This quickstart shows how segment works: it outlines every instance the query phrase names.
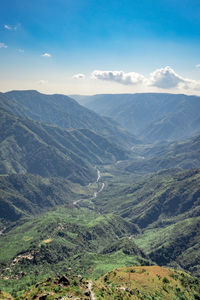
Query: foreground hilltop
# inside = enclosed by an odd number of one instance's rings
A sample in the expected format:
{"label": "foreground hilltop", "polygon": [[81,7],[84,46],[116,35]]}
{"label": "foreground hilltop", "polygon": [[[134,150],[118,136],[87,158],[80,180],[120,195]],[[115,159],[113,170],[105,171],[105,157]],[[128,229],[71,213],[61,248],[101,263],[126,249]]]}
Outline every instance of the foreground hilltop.
{"label": "foreground hilltop", "polygon": [[[38,299],[38,300],[69,299],[82,299],[87,300],[103,299],[107,300],[114,299],[170,299],[199,299],[200,287],[199,280],[183,272],[157,266],[132,266],[134,267],[122,268],[114,270],[106,274],[96,281],[86,280],[79,275],[75,276],[69,274],[50,278],[38,283],[34,286],[31,289],[15,299],[27,300]],[[6,295],[2,292],[0,295],[5,296],[3,299],[14,299],[6,293]]]}
{"label": "foreground hilltop", "polygon": [[138,266],[136,267],[121,268],[110,272],[99,279],[96,283],[96,290],[98,295],[98,299],[170,299],[200,299],[199,295],[200,291],[200,284],[199,280],[191,276],[184,272],[157,266]]}

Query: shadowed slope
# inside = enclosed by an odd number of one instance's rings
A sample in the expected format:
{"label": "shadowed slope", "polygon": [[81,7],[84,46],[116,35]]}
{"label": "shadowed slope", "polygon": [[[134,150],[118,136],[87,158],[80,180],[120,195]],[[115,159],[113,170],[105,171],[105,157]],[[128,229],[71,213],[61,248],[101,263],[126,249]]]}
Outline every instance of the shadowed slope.
{"label": "shadowed slope", "polygon": [[120,159],[124,159],[128,157],[128,153],[116,145],[111,143],[106,139],[86,129],[78,130],[63,130],[54,126],[50,126],[27,119],[25,119],[9,114],[4,111],[0,110],[0,126],[1,130],[0,143],[0,174],[23,173],[28,173],[37,174],[46,177],[53,177],[57,176],[66,178],[75,182],[86,184],[94,180],[96,176],[96,170],[91,165],[104,163],[108,161],[114,161]]}
{"label": "shadowed slope", "polygon": [[[34,91],[12,91],[4,94],[7,98],[7,108],[11,112],[18,115],[51,124],[54,124],[64,129],[69,128],[85,128],[93,130],[102,135],[111,138],[114,142],[123,143],[127,145],[136,143],[138,142],[135,137],[123,129],[114,121],[108,118],[102,117],[90,110],[80,105],[74,100],[68,96],[56,94],[52,95],[45,95],[33,90]],[[5,100],[3,100],[4,106],[5,104]]]}

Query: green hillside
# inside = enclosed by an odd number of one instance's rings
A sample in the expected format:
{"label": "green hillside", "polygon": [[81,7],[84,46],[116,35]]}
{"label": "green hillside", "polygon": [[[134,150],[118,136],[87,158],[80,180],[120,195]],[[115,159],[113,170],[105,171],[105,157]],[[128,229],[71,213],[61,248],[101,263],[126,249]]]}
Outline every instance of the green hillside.
{"label": "green hillside", "polygon": [[158,172],[137,180],[136,183],[129,182],[125,185],[120,186],[112,179],[108,185],[107,189],[102,192],[101,197],[97,197],[94,201],[97,206],[104,212],[114,212],[129,220],[143,228],[150,226],[157,227],[162,226],[165,224],[173,223],[186,217],[196,217],[199,213],[199,199],[200,169],[193,169],[185,171],[173,169],[171,170]]}
{"label": "green hillside", "polygon": [[[107,300],[114,299],[126,300],[131,299],[140,300],[138,299],[179,300],[192,300],[199,299],[200,283],[198,279],[184,272],[166,268],[162,268],[157,266],[144,266],[140,267],[136,266],[132,266],[127,268],[120,268],[113,270],[106,274],[96,281],[88,280],[79,275],[78,276],[72,275],[69,271],[64,275],[59,275],[42,280],[33,286],[28,290],[15,299],[20,300],[45,299],[49,300],[60,299],[78,299],[87,300],[103,299]],[[1,292],[2,299],[13,299],[12,297],[5,293]],[[8,298],[3,298],[7,296]]]}
{"label": "green hillside", "polygon": [[126,168],[127,171],[135,173],[149,173],[157,171],[163,169],[168,169],[176,167],[184,169],[187,169],[200,167],[200,135],[192,138],[184,141],[180,141],[172,143],[166,143],[162,144],[162,143],[154,145],[143,145],[136,147],[134,147],[133,151],[134,155],[138,155],[139,159],[129,164]]}
{"label": "green hillside", "polygon": [[[3,286],[5,291],[14,291],[21,290],[35,282],[40,278],[54,275],[60,273],[66,272],[69,267],[72,268],[74,274],[81,274],[93,278],[97,278],[113,268],[122,266],[152,264],[145,255],[129,237],[139,233],[138,227],[113,214],[101,215],[91,210],[66,207],[62,207],[54,211],[49,212],[38,217],[21,220],[13,227],[8,227],[0,237],[1,248],[0,261],[0,266],[2,279],[0,284]],[[3,280],[6,276],[9,280]]]}
{"label": "green hillside", "polygon": [[134,240],[138,246],[142,248],[150,257],[155,262],[160,265],[166,265],[187,270],[197,277],[200,273],[200,264],[199,260],[200,252],[200,217],[195,217],[193,218],[189,218],[182,221],[177,222],[172,225],[166,226],[162,228],[149,229],[145,230],[143,234],[139,236]]}
{"label": "green hillside", "polygon": [[27,173],[37,174],[46,177],[63,177],[75,182],[84,184],[93,181],[96,176],[96,171],[91,165],[99,164],[126,158],[129,156],[128,152],[104,138],[86,129],[78,130],[74,129],[68,130],[63,130],[57,127],[45,125],[28,119],[24,119],[7,113],[4,111],[0,110],[0,174]]}
{"label": "green hillside", "polygon": [[93,200],[97,208],[104,213],[114,212],[126,220],[138,225],[141,231],[134,239],[138,246],[143,249],[146,254],[148,254],[153,261],[160,265],[169,265],[184,269],[199,277],[199,259],[200,253],[199,248],[200,234],[199,230],[200,200],[200,193],[199,189],[200,183],[200,173],[199,169],[191,169],[186,171],[174,169],[153,173],[145,177],[134,177],[126,175],[126,182],[119,184],[120,176],[118,179],[113,176],[106,173],[104,178],[108,180],[106,189],[102,192],[100,196]]}
{"label": "green hillside", "polygon": [[3,223],[12,222],[16,221],[21,218],[40,214],[53,208],[59,205],[72,205],[73,201],[77,199],[83,198],[87,196],[91,193],[85,186],[85,188],[77,184],[75,184],[60,177],[55,177],[45,178],[38,175],[26,174],[12,174],[10,175],[0,176],[0,219]]}

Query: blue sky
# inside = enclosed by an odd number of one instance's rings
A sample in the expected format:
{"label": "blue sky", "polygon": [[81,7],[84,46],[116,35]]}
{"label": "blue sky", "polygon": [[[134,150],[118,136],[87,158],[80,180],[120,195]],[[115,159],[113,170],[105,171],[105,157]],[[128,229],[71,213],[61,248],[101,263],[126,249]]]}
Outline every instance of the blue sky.
{"label": "blue sky", "polygon": [[190,94],[200,94],[200,1],[189,0],[106,0],[97,1],[93,0],[1,0],[0,13],[0,63],[1,67],[0,84],[0,90],[23,89],[35,89],[48,93],[83,94],[123,92],[157,91],[162,92],[182,92]]}

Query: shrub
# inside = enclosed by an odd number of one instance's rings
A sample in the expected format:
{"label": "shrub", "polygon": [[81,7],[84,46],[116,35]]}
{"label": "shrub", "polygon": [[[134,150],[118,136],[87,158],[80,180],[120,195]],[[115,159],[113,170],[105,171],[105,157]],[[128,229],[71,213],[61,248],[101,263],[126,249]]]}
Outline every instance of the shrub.
{"label": "shrub", "polygon": [[60,291],[60,287],[59,286],[55,286],[57,287],[54,287],[54,292],[56,293]]}
{"label": "shrub", "polygon": [[164,277],[163,279],[163,283],[167,283],[167,285],[170,281],[169,282],[168,278]]}
{"label": "shrub", "polygon": [[131,273],[135,273],[136,272],[135,269],[131,269],[130,271]]}

